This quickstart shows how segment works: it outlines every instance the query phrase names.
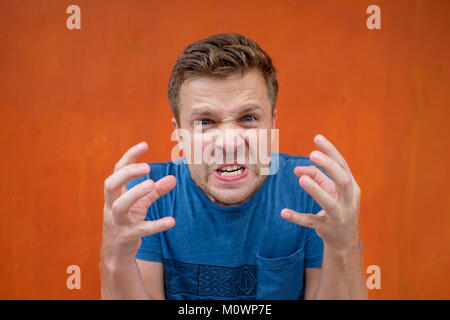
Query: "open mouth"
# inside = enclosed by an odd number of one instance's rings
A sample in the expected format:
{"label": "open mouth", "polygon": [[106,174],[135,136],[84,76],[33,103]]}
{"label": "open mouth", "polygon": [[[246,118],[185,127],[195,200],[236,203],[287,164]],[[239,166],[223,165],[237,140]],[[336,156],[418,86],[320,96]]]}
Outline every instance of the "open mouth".
{"label": "open mouth", "polygon": [[217,170],[219,174],[223,177],[228,177],[241,175],[244,170],[244,167],[237,165],[233,165],[231,166],[225,166]]}
{"label": "open mouth", "polygon": [[230,182],[239,180],[245,177],[248,173],[248,169],[245,165],[233,164],[231,165],[222,165],[217,169],[214,171],[214,175],[220,180]]}

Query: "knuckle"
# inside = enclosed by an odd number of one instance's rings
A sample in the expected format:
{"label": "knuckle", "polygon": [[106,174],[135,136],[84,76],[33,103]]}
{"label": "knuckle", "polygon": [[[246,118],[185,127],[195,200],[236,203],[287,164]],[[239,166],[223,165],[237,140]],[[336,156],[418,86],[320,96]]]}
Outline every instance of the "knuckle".
{"label": "knuckle", "polygon": [[159,232],[159,225],[157,222],[153,221],[147,221],[139,225],[138,229],[137,229],[140,236],[145,236],[152,235]]}
{"label": "knuckle", "polygon": [[145,234],[147,229],[146,228],[143,224],[139,224],[137,225],[135,230],[136,234],[141,235]]}
{"label": "knuckle", "polygon": [[338,161],[338,163],[342,168],[346,169],[347,168],[347,164],[345,160],[340,160],[342,161]]}
{"label": "knuckle", "polygon": [[313,170],[313,174],[312,179],[314,180],[318,177],[318,173],[319,169],[315,166],[314,165],[310,165],[311,169]]}
{"label": "knuckle", "polygon": [[130,166],[132,166],[133,170],[137,172],[141,172],[146,169],[146,165],[141,163],[134,163]]}
{"label": "knuckle", "polygon": [[136,163],[132,163],[134,164],[130,164],[125,167],[124,168],[125,172],[127,176],[131,176],[136,175],[142,172],[142,168],[143,168],[140,164]]}
{"label": "knuckle", "polygon": [[120,212],[120,208],[118,203],[117,202],[116,200],[112,205],[111,208],[112,213],[114,214],[118,214]]}
{"label": "knuckle", "polygon": [[344,186],[350,186],[352,184],[352,180],[350,176],[347,174],[346,173],[342,181],[342,182]]}
{"label": "knuckle", "polygon": [[120,164],[118,161],[114,166],[114,171],[116,171],[120,169],[121,167],[120,168]]}
{"label": "knuckle", "polygon": [[111,179],[112,178],[107,178],[104,183],[104,187],[105,191],[110,192],[113,190]]}

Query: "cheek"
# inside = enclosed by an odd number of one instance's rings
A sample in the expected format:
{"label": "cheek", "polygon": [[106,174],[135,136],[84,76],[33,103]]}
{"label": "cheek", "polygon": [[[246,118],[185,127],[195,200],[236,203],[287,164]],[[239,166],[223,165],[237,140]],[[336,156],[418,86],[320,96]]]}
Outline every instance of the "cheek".
{"label": "cheek", "polygon": [[269,160],[271,154],[272,148],[272,135],[270,129],[258,129],[256,137],[252,139],[247,140],[248,151],[250,156],[251,162],[253,164],[261,165],[262,164],[266,164]]}
{"label": "cheek", "polygon": [[197,182],[198,184],[203,185],[208,182],[208,176],[209,176],[207,168],[206,169],[204,165],[190,165],[190,172],[193,179],[193,180]]}
{"label": "cheek", "polygon": [[183,153],[189,163],[195,165],[192,170],[199,171],[197,167],[198,164],[204,164],[202,159],[203,155],[203,151],[207,144],[203,142],[202,138],[197,136],[194,134],[190,134],[189,139],[183,139]]}

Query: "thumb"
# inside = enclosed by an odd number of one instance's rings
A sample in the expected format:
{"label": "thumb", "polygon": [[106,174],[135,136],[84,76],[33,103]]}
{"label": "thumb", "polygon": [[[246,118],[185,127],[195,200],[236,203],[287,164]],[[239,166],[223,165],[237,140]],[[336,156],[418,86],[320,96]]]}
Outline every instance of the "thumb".
{"label": "thumb", "polygon": [[172,217],[167,217],[152,221],[143,221],[138,224],[138,233],[140,237],[147,236],[162,232],[172,228],[175,224],[175,219]]}
{"label": "thumb", "polygon": [[325,216],[321,215],[314,214],[308,213],[299,213],[290,209],[283,209],[281,212],[281,216],[285,219],[293,223],[306,227],[311,228],[315,228],[319,226],[326,218]]}

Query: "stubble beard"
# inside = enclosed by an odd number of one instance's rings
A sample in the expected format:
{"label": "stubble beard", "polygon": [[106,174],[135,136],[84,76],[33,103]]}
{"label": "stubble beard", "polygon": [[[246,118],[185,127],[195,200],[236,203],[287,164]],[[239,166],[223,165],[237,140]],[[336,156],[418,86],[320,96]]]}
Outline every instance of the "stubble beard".
{"label": "stubble beard", "polygon": [[218,189],[207,184],[209,179],[215,179],[212,175],[212,169],[207,165],[195,165],[191,164],[189,167],[192,179],[211,201],[217,204],[225,206],[235,206],[244,203],[252,198],[262,185],[267,177],[267,175],[261,175],[261,170],[259,165],[249,165],[247,170],[251,170],[254,174],[252,181],[244,187],[235,190],[231,189]]}

